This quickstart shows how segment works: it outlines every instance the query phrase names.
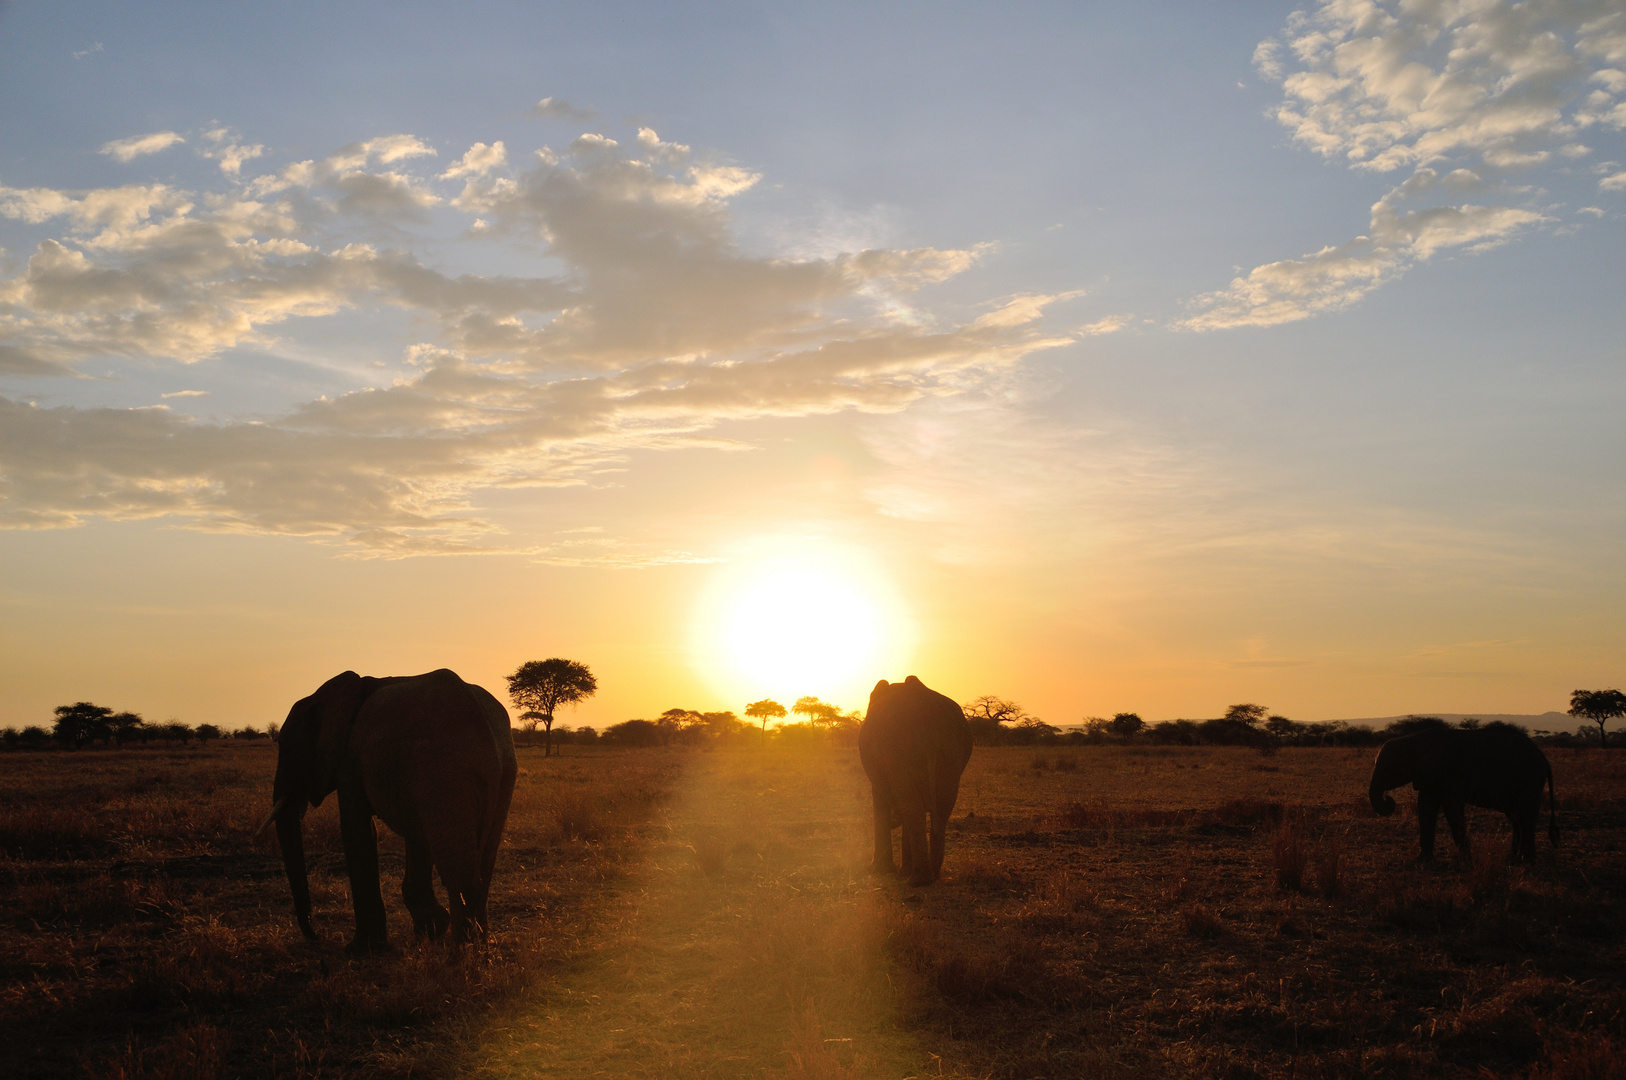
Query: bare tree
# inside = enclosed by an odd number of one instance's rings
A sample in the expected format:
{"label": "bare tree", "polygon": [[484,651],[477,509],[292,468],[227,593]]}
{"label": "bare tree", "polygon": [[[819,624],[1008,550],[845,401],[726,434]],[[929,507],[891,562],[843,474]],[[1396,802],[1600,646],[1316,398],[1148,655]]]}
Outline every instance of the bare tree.
{"label": "bare tree", "polygon": [[596,679],[586,665],[576,661],[560,658],[551,658],[546,660],[525,662],[507,680],[510,698],[521,712],[521,719],[528,721],[532,731],[539,721],[545,728],[545,756],[551,756],[551,733],[555,712],[562,706],[575,704],[593,695],[597,687]]}

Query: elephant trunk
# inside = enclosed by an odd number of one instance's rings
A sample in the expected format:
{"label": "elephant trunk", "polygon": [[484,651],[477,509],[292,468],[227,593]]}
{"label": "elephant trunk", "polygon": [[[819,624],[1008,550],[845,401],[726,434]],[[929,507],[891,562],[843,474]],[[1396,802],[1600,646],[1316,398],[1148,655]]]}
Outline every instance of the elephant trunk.
{"label": "elephant trunk", "polygon": [[1390,816],[1396,811],[1396,805],[1395,800],[1387,795],[1388,788],[1384,786],[1378,774],[1374,772],[1369,791],[1370,802],[1374,811],[1380,816]]}
{"label": "elephant trunk", "polygon": [[307,871],[303,848],[302,827],[302,802],[290,798],[276,817],[276,829],[285,869],[292,893],[297,921],[301,931],[307,940],[314,943],[318,938],[311,925],[311,905]]}

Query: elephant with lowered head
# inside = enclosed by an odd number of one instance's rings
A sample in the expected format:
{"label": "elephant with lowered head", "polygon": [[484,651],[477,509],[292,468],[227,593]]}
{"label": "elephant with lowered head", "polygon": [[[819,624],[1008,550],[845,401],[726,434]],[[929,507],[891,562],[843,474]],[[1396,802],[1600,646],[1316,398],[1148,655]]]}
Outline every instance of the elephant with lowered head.
{"label": "elephant with lowered head", "polygon": [[1410,782],[1416,790],[1422,861],[1432,860],[1438,813],[1443,810],[1459,852],[1472,858],[1463,815],[1465,804],[1500,811],[1510,819],[1514,834],[1512,861],[1535,861],[1535,830],[1544,786],[1549,792],[1549,840],[1556,846],[1559,840],[1552,773],[1544,753],[1521,729],[1500,722],[1469,730],[1451,728],[1442,724],[1384,742],[1379,751],[1371,776],[1369,795],[1373,809],[1383,817],[1393,813],[1397,804],[1386,792]]}
{"label": "elephant with lowered head", "polygon": [[[347,671],[327,681],[315,693],[295,703],[281,729],[270,824],[275,823],[299,927],[308,940],[315,941],[301,823],[306,810],[337,791],[342,839],[357,925],[350,952],[378,951],[387,947],[385,912],[380,890],[375,814],[406,841],[402,894],[418,936],[438,937],[449,928],[455,942],[487,931],[487,898],[500,839],[518,773],[507,711],[492,695],[446,669],[409,677],[371,678]],[[450,913],[436,901],[431,872],[438,871],[451,907]]]}
{"label": "elephant with lowered head", "polygon": [[891,832],[895,822],[902,829],[902,872],[912,886],[928,885],[939,876],[944,855],[946,826],[956,800],[960,778],[972,752],[970,728],[958,703],[928,688],[912,674],[902,683],[877,682],[858,736],[861,763],[872,784],[874,823],[874,870],[887,873],[894,869]]}

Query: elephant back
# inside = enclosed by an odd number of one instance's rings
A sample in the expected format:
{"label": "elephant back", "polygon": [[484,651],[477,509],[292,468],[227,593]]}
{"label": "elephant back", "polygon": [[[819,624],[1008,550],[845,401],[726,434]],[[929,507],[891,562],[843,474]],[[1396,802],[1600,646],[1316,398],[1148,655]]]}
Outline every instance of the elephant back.
{"label": "elephant back", "polygon": [[861,757],[868,759],[902,749],[912,753],[941,755],[963,767],[971,752],[970,728],[959,705],[952,699],[928,687],[913,674],[900,683],[879,682],[871,693],[867,713],[858,733]]}

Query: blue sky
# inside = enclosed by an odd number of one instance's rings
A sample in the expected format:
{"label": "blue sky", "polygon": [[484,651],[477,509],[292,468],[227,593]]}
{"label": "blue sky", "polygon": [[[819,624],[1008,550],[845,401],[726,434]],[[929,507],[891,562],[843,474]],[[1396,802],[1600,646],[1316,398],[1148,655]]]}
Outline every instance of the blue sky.
{"label": "blue sky", "polygon": [[1425,710],[1523,712],[1562,707],[1571,688],[1622,679],[1622,202],[1626,195],[1626,9],[1616,3],[1045,6],[565,6],[23,4],[0,7],[0,399],[0,594],[12,650],[0,723],[26,723],[66,699],[261,723],[335,670],[421,670],[448,662],[489,685],[523,660],[559,653],[592,662],[606,689],[581,717],[601,724],[678,705],[738,708],[747,685],[696,660],[715,645],[692,613],[730,567],[819,559],[889,595],[869,618],[896,647],[850,670],[756,691],[861,703],[863,688],[901,663],[957,697],[1012,696],[1055,723],[1131,708],[1150,716],[1209,715],[1251,699],[1306,719]]}

